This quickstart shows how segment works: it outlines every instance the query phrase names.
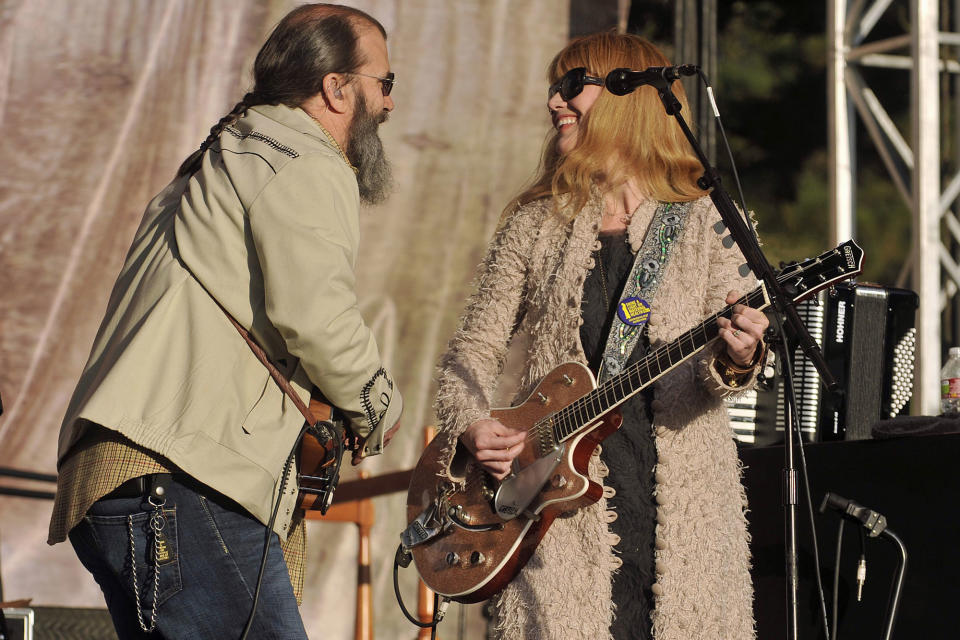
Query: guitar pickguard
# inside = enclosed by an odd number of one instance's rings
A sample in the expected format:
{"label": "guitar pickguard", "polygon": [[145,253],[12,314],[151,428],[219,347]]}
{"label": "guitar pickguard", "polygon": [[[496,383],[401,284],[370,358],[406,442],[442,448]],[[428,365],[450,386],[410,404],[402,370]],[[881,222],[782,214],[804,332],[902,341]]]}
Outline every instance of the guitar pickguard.
{"label": "guitar pickguard", "polygon": [[[534,516],[527,509],[550,479],[554,471],[563,459],[566,446],[557,448],[548,455],[542,457],[504,479],[497,490],[494,500],[495,509],[498,515],[505,520],[510,520],[523,513],[529,517]],[[514,467],[518,466],[515,461]]]}

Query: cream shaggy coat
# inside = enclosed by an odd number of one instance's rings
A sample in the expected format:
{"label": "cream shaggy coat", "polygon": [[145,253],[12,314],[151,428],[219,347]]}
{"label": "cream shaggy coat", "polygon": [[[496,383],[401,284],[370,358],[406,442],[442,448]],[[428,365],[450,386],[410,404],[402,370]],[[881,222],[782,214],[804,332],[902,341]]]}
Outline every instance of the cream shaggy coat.
{"label": "cream shaggy coat", "polygon": [[[655,383],[653,407],[658,463],[655,471],[657,512],[653,629],[656,640],[747,640],[754,637],[745,493],[740,482],[741,471],[722,397],[737,390],[725,385],[712,367],[715,343]],[[537,382],[557,365],[570,360],[586,364],[579,336],[582,288],[593,261],[602,211],[602,201],[597,193],[572,221],[554,211],[547,199],[521,207],[500,226],[479,269],[476,292],[469,300],[458,329],[440,363],[437,411],[441,428],[459,434],[474,421],[489,416],[490,398],[513,335],[523,330],[530,338],[518,400],[526,397]],[[618,539],[607,527],[617,516],[605,503],[614,491],[606,486],[603,499],[571,516],[557,519],[524,569],[495,599],[495,622],[499,638],[540,640],[609,639],[609,625],[615,612],[611,599],[611,576],[620,563],[613,549]],[[743,259],[738,249],[726,249],[713,227],[720,217],[708,198],[701,198],[688,209],[684,232],[665,271],[648,324],[652,348],[670,341],[722,307],[728,290],[751,291],[757,281],[737,275]],[[634,215],[627,231],[633,252],[637,252],[658,203],[649,200]],[[597,455],[591,460],[591,475],[600,482],[607,471]]]}

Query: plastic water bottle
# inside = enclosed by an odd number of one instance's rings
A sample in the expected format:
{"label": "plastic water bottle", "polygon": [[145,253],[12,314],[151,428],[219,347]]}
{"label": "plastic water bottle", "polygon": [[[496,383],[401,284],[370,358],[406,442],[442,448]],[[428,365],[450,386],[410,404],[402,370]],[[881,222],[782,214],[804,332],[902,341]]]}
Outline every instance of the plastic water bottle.
{"label": "plastic water bottle", "polygon": [[946,415],[958,416],[960,413],[960,347],[951,347],[949,350],[949,357],[941,371],[941,414]]}

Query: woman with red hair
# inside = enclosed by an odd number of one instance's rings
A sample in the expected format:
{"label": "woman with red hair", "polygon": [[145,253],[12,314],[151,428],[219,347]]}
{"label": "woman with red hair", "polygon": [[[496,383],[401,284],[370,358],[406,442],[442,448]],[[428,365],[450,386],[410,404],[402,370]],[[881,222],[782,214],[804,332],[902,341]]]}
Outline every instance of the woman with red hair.
{"label": "woman with red hair", "polygon": [[[490,400],[511,339],[522,332],[528,340],[518,400],[526,398],[537,383],[557,365],[572,360],[586,365],[603,381],[636,361],[650,349],[668,343],[755,285],[737,272],[744,260],[737,248],[726,248],[713,228],[720,216],[696,181],[703,171],[676,123],[666,115],[654,88],[644,87],[618,98],[603,87],[603,78],[614,68],[640,69],[671,64],[654,45],[632,34],[600,33],[573,40],[550,63],[548,109],[555,129],[534,182],[508,206],[478,273],[477,286],[440,366],[437,411],[442,428],[457,436],[491,476],[505,478],[527,435],[490,418]],[[629,638],[742,640],[754,637],[745,496],[740,480],[740,466],[722,397],[752,385],[764,354],[762,338],[768,319],[755,309],[736,304],[732,318],[719,320],[721,337],[621,405],[624,426],[606,439],[590,461],[590,476],[605,487],[599,502],[555,521],[521,572],[494,600],[495,627],[502,638],[565,639]],[[673,88],[685,111],[689,108],[679,82]]]}

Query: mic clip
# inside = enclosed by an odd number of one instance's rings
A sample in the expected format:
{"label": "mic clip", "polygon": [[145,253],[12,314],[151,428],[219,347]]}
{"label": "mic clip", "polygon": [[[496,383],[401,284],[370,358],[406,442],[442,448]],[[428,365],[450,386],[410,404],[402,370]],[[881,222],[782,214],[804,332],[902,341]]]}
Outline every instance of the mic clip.
{"label": "mic clip", "polygon": [[882,514],[831,492],[826,492],[819,511],[824,514],[828,508],[838,511],[845,517],[859,523],[868,530],[869,537],[878,537],[887,527],[887,520]]}

